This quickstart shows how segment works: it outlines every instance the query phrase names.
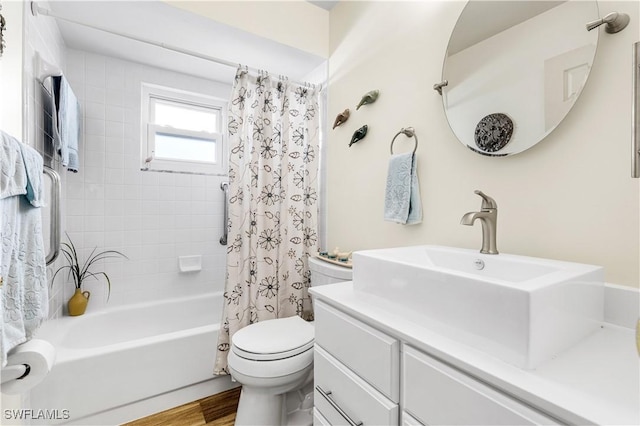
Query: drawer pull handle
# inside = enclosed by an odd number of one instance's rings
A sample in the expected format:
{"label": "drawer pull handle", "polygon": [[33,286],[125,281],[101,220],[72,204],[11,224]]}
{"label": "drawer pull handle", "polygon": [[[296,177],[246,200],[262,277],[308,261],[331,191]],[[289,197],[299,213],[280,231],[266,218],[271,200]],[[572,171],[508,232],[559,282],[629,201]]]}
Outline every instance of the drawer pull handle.
{"label": "drawer pull handle", "polygon": [[331,397],[332,391],[324,391],[318,384],[315,388],[340,415],[347,421],[350,426],[362,426],[364,422],[356,422],[352,420],[348,414],[344,412],[344,411]]}

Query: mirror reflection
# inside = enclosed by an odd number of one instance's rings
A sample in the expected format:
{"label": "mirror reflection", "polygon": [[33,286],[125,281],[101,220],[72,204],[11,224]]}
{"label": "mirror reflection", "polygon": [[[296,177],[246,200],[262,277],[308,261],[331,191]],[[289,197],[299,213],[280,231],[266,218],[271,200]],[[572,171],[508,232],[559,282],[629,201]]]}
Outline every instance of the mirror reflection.
{"label": "mirror reflection", "polygon": [[448,85],[443,88],[442,99],[447,118],[454,133],[461,142],[474,151],[484,155],[503,156],[522,152],[542,140],[559,125],[577,100],[586,82],[594,60],[598,38],[598,31],[586,31],[585,24],[598,18],[598,10],[596,1],[496,1],[470,0],[464,8],[452,33],[448,46],[443,69],[443,80],[448,80]]}

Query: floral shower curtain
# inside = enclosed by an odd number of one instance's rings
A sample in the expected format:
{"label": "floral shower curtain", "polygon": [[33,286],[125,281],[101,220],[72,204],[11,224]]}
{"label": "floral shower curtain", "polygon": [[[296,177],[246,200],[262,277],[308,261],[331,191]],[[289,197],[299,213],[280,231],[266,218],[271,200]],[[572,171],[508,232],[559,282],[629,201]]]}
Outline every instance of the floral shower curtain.
{"label": "floral shower curtain", "polygon": [[230,102],[228,122],[230,155],[229,160],[229,214],[227,270],[224,298],[225,303],[214,370],[214,374],[227,374],[227,356],[232,335],[241,328],[259,321],[298,315],[306,319],[312,315],[308,290],[310,279],[307,259],[310,254],[315,254],[317,243],[319,132],[319,90],[312,86],[294,84],[283,78],[274,78],[265,73],[253,75],[241,67],[237,72]]}

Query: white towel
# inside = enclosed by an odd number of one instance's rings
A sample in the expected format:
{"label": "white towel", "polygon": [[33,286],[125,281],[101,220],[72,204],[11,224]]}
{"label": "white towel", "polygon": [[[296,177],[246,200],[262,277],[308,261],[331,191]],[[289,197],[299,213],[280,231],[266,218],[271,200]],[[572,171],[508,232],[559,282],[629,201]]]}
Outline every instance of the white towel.
{"label": "white towel", "polygon": [[422,210],[419,186],[416,169],[416,156],[412,153],[398,154],[392,155],[389,161],[389,165],[386,186],[385,198],[384,219],[392,222],[409,225],[421,223],[422,219]]}
{"label": "white towel", "polygon": [[78,172],[79,168],[79,154],[78,154],[81,124],[80,120],[81,116],[79,103],[68,82],[64,76],[53,77],[55,87],[54,92],[57,96],[56,102],[57,108],[57,122],[59,134],[58,147],[58,151],[62,158],[62,163],[69,171]]}
{"label": "white towel", "polygon": [[21,152],[21,143],[11,136],[0,130],[0,199],[16,195],[26,194],[27,178],[25,166]]}
{"label": "white towel", "polygon": [[[2,366],[5,366],[7,353],[16,346],[31,339],[40,324],[48,315],[48,291],[44,247],[42,235],[42,221],[40,209],[33,206],[23,194],[27,194],[25,177],[22,194],[5,197],[0,199],[0,275],[3,279],[3,284],[0,288],[0,301],[2,305],[2,326],[0,330],[0,358]],[[17,157],[24,172],[24,167],[21,153]]]}

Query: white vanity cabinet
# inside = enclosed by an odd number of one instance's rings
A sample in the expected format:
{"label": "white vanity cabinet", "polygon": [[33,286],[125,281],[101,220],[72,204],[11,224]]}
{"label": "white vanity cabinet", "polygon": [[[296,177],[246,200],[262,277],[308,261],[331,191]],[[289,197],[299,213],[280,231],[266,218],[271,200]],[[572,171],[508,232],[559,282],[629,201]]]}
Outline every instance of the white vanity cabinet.
{"label": "white vanity cabinet", "polygon": [[557,424],[554,420],[520,401],[413,347],[343,312],[317,300],[315,307],[316,346],[314,360],[315,402],[314,425],[399,425],[408,426],[445,424],[458,425],[489,424],[494,425],[540,425]]}
{"label": "white vanity cabinet", "polygon": [[[508,425],[547,424],[640,425],[640,365],[635,343],[635,330],[606,322],[593,334],[534,369],[525,369],[507,362],[468,343],[458,335],[459,329],[444,327],[446,323],[431,321],[388,298],[370,294],[348,282],[310,288],[316,306],[316,360],[315,381],[329,398],[325,398],[318,390],[315,395],[315,425],[350,424],[339,412],[344,412],[354,425],[397,425],[410,426],[448,424],[471,425],[477,424]],[[398,283],[389,282],[390,291],[400,288]],[[637,310],[629,313],[637,317]]]}
{"label": "white vanity cabinet", "polygon": [[491,425],[547,425],[559,423],[502,392],[481,382],[459,370],[407,345],[403,345],[403,369],[402,373],[403,407],[408,421],[403,419],[403,424],[410,425],[420,424],[431,425],[447,424],[452,425],[472,425],[476,424]]}
{"label": "white vanity cabinet", "polygon": [[400,345],[398,340],[348,315],[321,302],[316,301],[315,308],[314,402],[315,406],[314,425],[397,425],[399,420],[399,363]]}

